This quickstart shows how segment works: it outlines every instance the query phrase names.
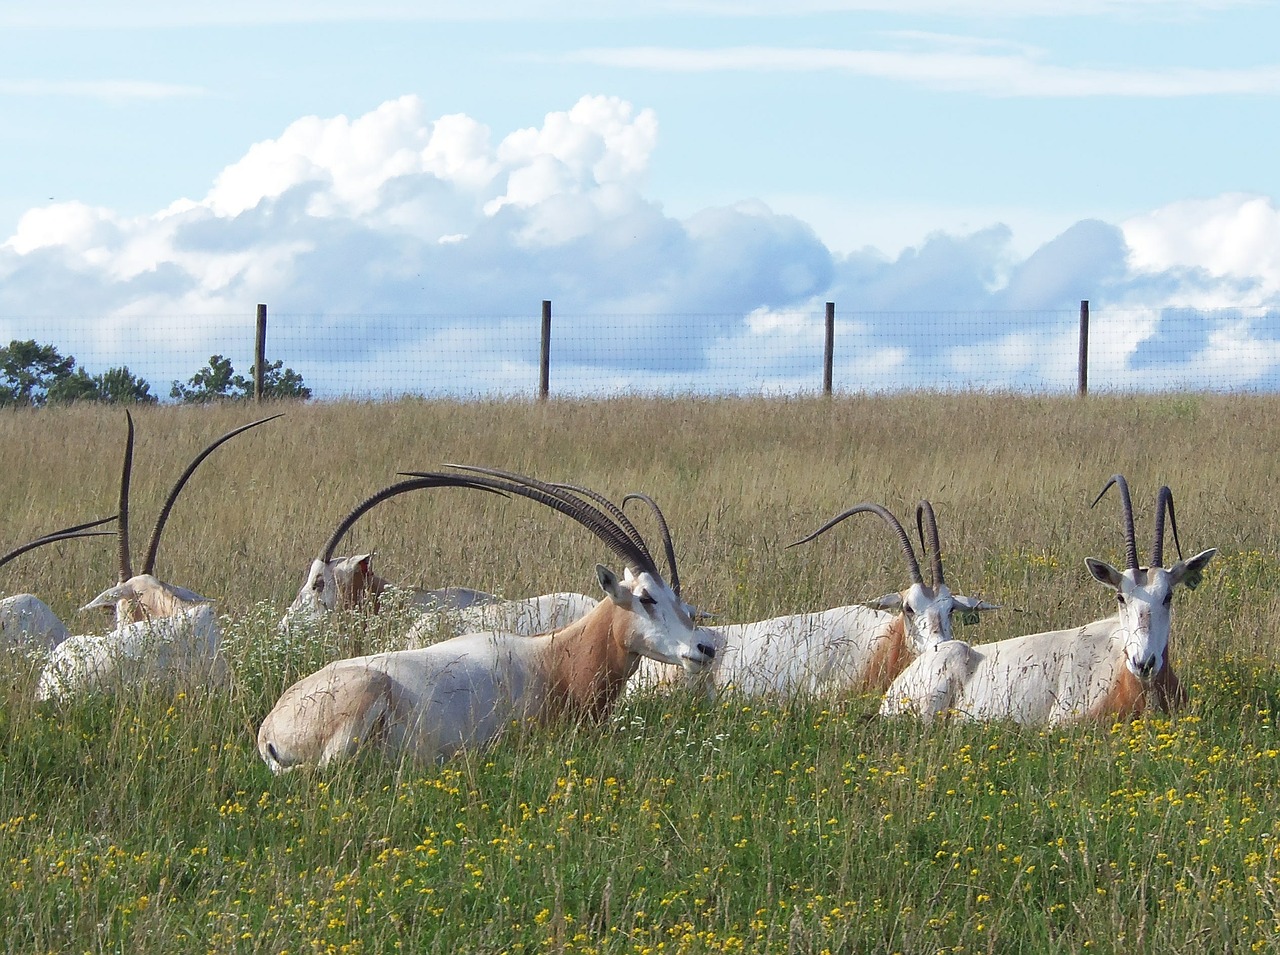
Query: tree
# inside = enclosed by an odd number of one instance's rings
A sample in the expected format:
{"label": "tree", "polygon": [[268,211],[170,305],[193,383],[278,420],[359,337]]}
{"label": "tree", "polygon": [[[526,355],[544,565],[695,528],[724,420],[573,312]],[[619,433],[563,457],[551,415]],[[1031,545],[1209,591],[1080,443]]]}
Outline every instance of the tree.
{"label": "tree", "polygon": [[[219,355],[212,355],[207,367],[200,369],[186,384],[173,381],[170,396],[185,403],[203,403],[225,400],[241,400],[255,396],[253,379],[235,374],[231,361]],[[282,361],[278,360],[264,367],[263,384],[263,397],[275,399],[309,399],[312,391],[303,383],[302,376],[290,368],[282,370]]]}
{"label": "tree", "polygon": [[14,339],[9,345],[0,349],[0,405],[27,405],[38,406],[44,404],[49,390],[59,380],[71,376],[76,364],[74,357],[63,357],[54,346],[37,344],[34,340],[19,341]]}
{"label": "tree", "polygon": [[158,399],[150,393],[150,384],[136,376],[125,366],[110,369],[101,375],[90,376],[81,368],[53,383],[48,389],[47,400],[48,404],[92,401],[111,404],[129,403],[152,404]]}

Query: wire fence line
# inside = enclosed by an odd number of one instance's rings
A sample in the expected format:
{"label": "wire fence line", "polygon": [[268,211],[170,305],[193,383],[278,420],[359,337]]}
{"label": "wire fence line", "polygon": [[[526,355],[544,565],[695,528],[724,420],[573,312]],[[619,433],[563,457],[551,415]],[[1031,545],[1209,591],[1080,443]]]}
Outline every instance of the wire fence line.
{"label": "wire fence line", "polygon": [[230,360],[238,374],[253,374],[259,344],[264,358],[300,373],[316,399],[427,397],[594,396],[628,393],[664,395],[804,395],[829,389],[836,393],[991,390],[1066,394],[1082,389],[1107,392],[1178,390],[1270,392],[1280,390],[1280,307],[1180,308],[1105,308],[1028,311],[918,312],[842,310],[835,306],[739,313],[633,314],[552,313],[548,302],[524,315],[270,313],[261,341],[261,306],[236,314],[0,317],[0,343],[32,339],[55,347],[93,375],[124,366],[151,385],[152,393],[166,401],[172,384],[186,382],[216,354]]}

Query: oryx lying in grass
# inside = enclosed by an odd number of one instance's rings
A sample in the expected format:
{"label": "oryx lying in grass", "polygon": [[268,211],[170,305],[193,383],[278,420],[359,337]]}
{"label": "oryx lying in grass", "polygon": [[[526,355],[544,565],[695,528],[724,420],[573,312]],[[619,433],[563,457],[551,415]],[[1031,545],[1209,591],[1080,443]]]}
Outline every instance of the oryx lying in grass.
{"label": "oryx lying in grass", "polygon": [[[972,720],[1009,719],[1019,723],[1052,726],[1083,719],[1113,719],[1137,715],[1153,704],[1166,712],[1182,702],[1185,695],[1168,661],[1173,590],[1180,583],[1194,590],[1217,549],[1207,550],[1182,561],[1172,495],[1168,487],[1159,488],[1151,566],[1139,566],[1129,488],[1123,476],[1116,474],[1094,501],[1094,505],[1113,484],[1119,488],[1123,510],[1127,565],[1123,572],[1096,557],[1086,560],[1091,575],[1116,593],[1118,614],[1076,628],[1026,635],[975,647],[960,641],[942,645],[916,659],[887,690],[881,708],[882,715],[912,714],[929,721],[945,714]],[[1163,544],[1166,513],[1180,557],[1172,568],[1163,568]]]}
{"label": "oryx lying in grass", "polygon": [[697,671],[713,663],[718,649],[713,636],[697,630],[689,609],[662,578],[645,544],[583,495],[527,477],[461,468],[454,472],[420,474],[421,486],[482,489],[526,497],[555,509],[583,525],[626,564],[623,577],[599,564],[596,576],[605,596],[591,613],[563,629],[533,638],[492,631],[460,636],[427,647],[336,661],[289,687],[263,723],[257,736],[260,755],[276,774],[301,766],[321,766],[350,755],[362,744],[397,758],[438,761],[460,750],[489,744],[516,721],[549,721],[564,716],[599,719],[606,715],[642,655]]}
{"label": "oryx lying in grass", "polygon": [[104,634],[69,637],[53,650],[37,685],[39,699],[66,698],[81,692],[108,691],[139,681],[174,682],[188,686],[225,679],[226,665],[219,653],[220,633],[209,600],[189,590],[159,581],[152,573],[163,529],[176,499],[199,464],[221,444],[244,431],[281,415],[270,416],[236,428],[211,443],[193,460],[171,490],[153,530],[140,575],[131,573],[128,512],[133,445],[133,419],[126,411],[128,430],[120,490],[118,524],[120,583],[99,595],[82,609],[115,608],[116,628]]}
{"label": "oryx lying in grass", "polygon": [[[372,570],[372,553],[346,557],[335,557],[334,553],[343,538],[357,520],[374,507],[405,491],[417,489],[420,485],[413,482],[401,482],[378,492],[360,503],[340,522],[310,566],[306,580],[277,627],[283,631],[293,625],[315,623],[328,613],[366,608],[377,612],[381,596],[393,585]],[[462,587],[448,587],[436,590],[395,587],[409,594],[409,603],[423,612],[447,608],[459,610],[491,603],[498,599],[494,595]]]}
{"label": "oryx lying in grass", "polygon": [[[36,648],[51,649],[66,639],[69,633],[65,625],[49,606],[31,593],[20,593],[0,599],[0,648]],[[92,530],[116,519],[115,516],[62,529],[43,535],[0,556],[0,567],[32,549],[61,541],[93,536],[108,536],[114,532]]]}
{"label": "oryx lying in grass", "polygon": [[139,574],[134,575],[130,553],[129,501],[134,441],[134,426],[131,414],[126,410],[127,430],[125,451],[120,480],[118,523],[118,583],[97,596],[81,609],[114,608],[117,625],[169,616],[208,601],[189,589],[160,581],[153,573],[162,533],[171,511],[180,493],[199,465],[223,443],[245,431],[282,416],[278,414],[257,420],[233,429],[212,442],[194,458],[173,486],[156,520]]}
{"label": "oryx lying in grass", "polygon": [[[790,615],[749,623],[717,626],[703,629],[718,634],[725,644],[713,667],[702,678],[718,688],[731,688],[749,695],[883,690],[917,654],[953,638],[953,618],[957,611],[965,622],[976,621],[979,612],[998,608],[984,601],[951,592],[945,581],[935,512],[927,500],[917,505],[917,523],[923,549],[926,526],[931,553],[933,584],[926,584],[907,534],[895,516],[880,504],[860,503],[838,515],[811,534],[789,546],[807,543],[854,514],[867,513],[878,515],[895,535],[905,556],[910,583],[907,588],[861,605],[844,606],[817,612]],[[636,687],[669,682],[673,673],[655,664],[644,663]]]}

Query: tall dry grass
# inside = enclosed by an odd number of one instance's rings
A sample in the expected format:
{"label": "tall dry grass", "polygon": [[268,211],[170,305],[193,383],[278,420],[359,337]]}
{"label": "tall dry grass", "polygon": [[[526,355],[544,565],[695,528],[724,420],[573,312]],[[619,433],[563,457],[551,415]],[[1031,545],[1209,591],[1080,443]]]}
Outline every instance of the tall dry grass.
{"label": "tall dry grass", "polygon": [[[238,438],[205,463],[175,510],[159,556],[158,574],[218,599],[238,687],[232,695],[192,698],[142,692],[59,707],[31,703],[29,669],[7,660],[0,711],[0,856],[12,861],[0,903],[1,951],[762,951],[1195,951],[1267,947],[1280,931],[1280,836],[1276,835],[1277,596],[1276,398],[1248,396],[1048,397],[914,396],[835,399],[343,404],[283,407],[286,417]],[[1184,551],[1221,548],[1201,589],[1178,593],[1173,658],[1192,693],[1192,709],[1177,719],[1045,733],[1004,726],[930,728],[868,720],[876,701],[630,700],[609,726],[537,730],[445,767],[390,767],[371,757],[327,777],[271,778],[253,751],[253,730],[287,682],[368,636],[340,630],[308,645],[280,641],[272,627],[334,523],[398,472],[449,462],[486,464],[591,486],[614,497],[640,489],[660,500],[675,532],[687,598],[730,622],[857,601],[904,585],[903,557],[878,520],[860,517],[804,548],[784,546],[854,502],[879,501],[908,520],[920,496],[936,504],[951,586],[1005,605],[966,636],[981,641],[1093,619],[1111,612],[1111,598],[1082,569],[1086,555],[1123,560],[1118,500],[1087,506],[1111,473],[1124,472],[1134,489],[1141,552],[1148,553],[1155,487],[1173,487]],[[592,566],[611,557],[587,532],[531,502],[443,489],[407,495],[367,515],[344,550],[377,550],[382,573],[407,583],[459,583],[516,595],[593,586]],[[0,414],[0,462],[9,542],[113,511],[124,426],[119,410],[76,408]],[[210,439],[255,416],[251,407],[139,408],[133,499],[135,547],[140,549],[172,480]],[[110,541],[79,541],[36,552],[3,568],[0,589],[35,591],[76,624],[101,625],[73,610],[116,578]]]}

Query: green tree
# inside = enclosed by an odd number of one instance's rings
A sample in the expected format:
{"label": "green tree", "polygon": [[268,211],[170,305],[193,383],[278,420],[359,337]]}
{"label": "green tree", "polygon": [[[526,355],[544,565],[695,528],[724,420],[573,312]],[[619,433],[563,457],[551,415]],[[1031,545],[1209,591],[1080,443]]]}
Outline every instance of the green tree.
{"label": "green tree", "polygon": [[44,404],[49,390],[56,382],[73,374],[76,362],[73,357],[62,357],[55,346],[38,344],[35,340],[14,340],[0,350],[0,405],[29,405],[38,406]]}
{"label": "green tree", "polygon": [[[231,361],[219,355],[212,355],[208,364],[184,384],[176,381],[172,385],[170,396],[185,403],[203,403],[225,400],[241,400],[255,396],[253,379],[235,374]],[[311,397],[311,391],[303,382],[302,376],[291,369],[282,369],[282,361],[278,360],[264,367],[263,384],[263,397],[279,399],[306,399]]]}
{"label": "green tree", "polygon": [[101,375],[91,376],[82,368],[54,382],[48,389],[47,400],[49,404],[79,401],[92,401],[111,404],[126,403],[154,404],[158,399],[150,393],[150,384],[136,376],[125,366],[110,369]]}

